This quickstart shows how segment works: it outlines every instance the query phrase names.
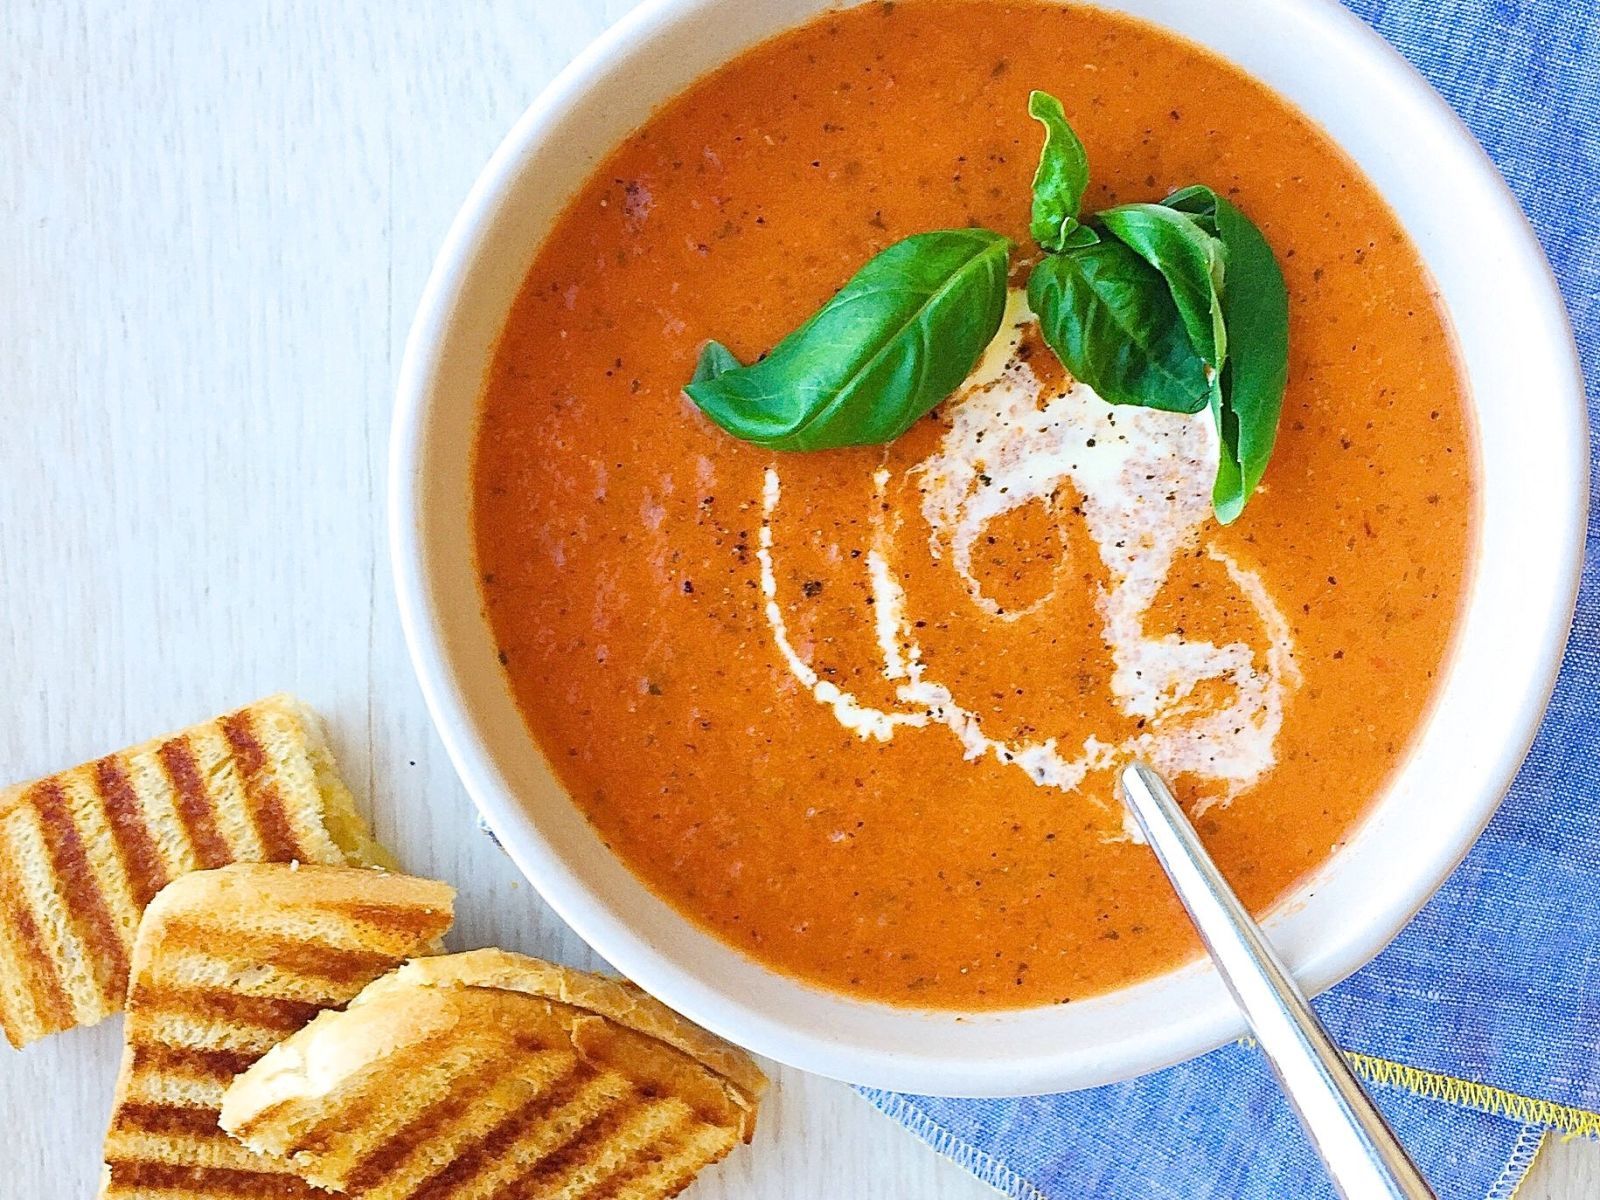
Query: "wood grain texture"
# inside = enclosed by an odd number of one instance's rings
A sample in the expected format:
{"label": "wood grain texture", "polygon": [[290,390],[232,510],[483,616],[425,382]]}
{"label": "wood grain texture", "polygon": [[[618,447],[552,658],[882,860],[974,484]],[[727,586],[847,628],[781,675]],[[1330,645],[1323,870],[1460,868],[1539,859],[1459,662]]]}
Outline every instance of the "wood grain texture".
{"label": "wood grain texture", "polygon": [[[0,781],[41,774],[286,687],[327,713],[346,775],[405,864],[462,885],[455,947],[495,943],[591,966],[595,960],[484,837],[431,729],[405,658],[381,535],[382,485],[391,390],[406,327],[435,249],[466,189],[504,131],[556,70],[628,7],[628,0],[497,0],[469,5],[279,0],[188,6],[168,0],[8,0],[0,19],[0,289],[0,388],[6,421],[0,433],[0,669],[12,698],[0,727]],[[756,1143],[695,1186],[697,1199],[794,1200],[993,1195],[836,1084],[783,1070]],[[121,1033],[114,1022],[0,1058],[0,1124],[7,1149],[0,1198],[63,1200],[92,1194]],[[1571,1146],[1548,1150],[1521,1200],[1571,1200],[1600,1193],[1600,1149]]]}

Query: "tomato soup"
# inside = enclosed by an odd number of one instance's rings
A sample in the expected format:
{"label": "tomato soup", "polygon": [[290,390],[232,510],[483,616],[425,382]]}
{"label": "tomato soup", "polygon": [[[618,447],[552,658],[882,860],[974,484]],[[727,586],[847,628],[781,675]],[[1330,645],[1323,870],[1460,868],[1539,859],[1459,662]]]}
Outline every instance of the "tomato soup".
{"label": "tomato soup", "polygon": [[[1197,953],[1197,940],[1149,851],[1127,830],[1115,789],[1119,767],[1142,757],[1169,776],[1221,867],[1249,905],[1260,912],[1338,850],[1400,761],[1424,720],[1446,659],[1474,553],[1475,461],[1470,410],[1446,318],[1415,250],[1373,187],[1317,127],[1265,87],[1191,44],[1127,18],[1078,5],[912,0],[845,9],[755,48],[664,107],[606,158],[551,231],[510,314],[485,389],[475,465],[474,533],[486,607],[513,695],[536,740],[607,846],[676,909],[771,968],[867,999],[963,1010],[1066,1003],[1151,975]],[[1262,229],[1281,266],[1290,298],[1289,375],[1275,453],[1261,488],[1231,526],[1210,516],[1210,418],[1107,405],[1068,378],[1016,293],[990,351],[962,389],[890,445],[785,455],[740,442],[712,424],[682,393],[705,339],[720,338],[745,362],[769,350],[884,246],[922,230],[983,226],[1014,238],[1021,272],[1040,134],[1027,109],[1033,87],[1059,95],[1094,168],[1086,208],[1151,199],[1197,181],[1228,197]]]}

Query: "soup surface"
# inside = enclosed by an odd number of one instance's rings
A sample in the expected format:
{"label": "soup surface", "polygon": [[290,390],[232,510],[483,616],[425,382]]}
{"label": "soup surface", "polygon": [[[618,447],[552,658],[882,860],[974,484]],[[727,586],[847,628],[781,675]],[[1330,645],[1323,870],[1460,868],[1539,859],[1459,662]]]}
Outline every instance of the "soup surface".
{"label": "soup surface", "polygon": [[[1474,456],[1467,403],[1446,322],[1411,244],[1371,186],[1317,128],[1263,86],[1185,41],[1091,7],[917,0],[835,13],[745,54],[664,108],[604,161],[550,234],[511,313],[486,389],[475,471],[475,536],[485,602],[516,701],[555,769],[611,849],[679,910],[775,969],[889,1003],[968,1009],[1068,1002],[1155,973],[1197,952],[1195,937],[1149,852],[1128,836],[1114,789],[1116,768],[1138,755],[1166,770],[1229,879],[1259,911],[1339,848],[1422,722],[1445,658],[1473,550]],[[1207,182],[1247,211],[1274,247],[1290,291],[1290,372],[1277,448],[1262,489],[1231,527],[1210,518],[1210,418],[1108,406],[1068,379],[1015,299],[994,346],[963,390],[890,446],[783,456],[739,442],[709,423],[681,393],[704,339],[718,337],[747,362],[799,324],[877,250],[912,232],[977,224],[1027,243],[1028,195],[1041,136],[1026,112],[1031,87],[1060,95],[1093,165],[1086,210]]]}

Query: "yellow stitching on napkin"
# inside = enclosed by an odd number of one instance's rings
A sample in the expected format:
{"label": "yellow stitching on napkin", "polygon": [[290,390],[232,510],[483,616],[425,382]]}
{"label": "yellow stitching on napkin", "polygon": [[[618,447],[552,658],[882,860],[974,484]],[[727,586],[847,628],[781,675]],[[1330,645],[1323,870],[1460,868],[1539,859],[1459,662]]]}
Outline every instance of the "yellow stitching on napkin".
{"label": "yellow stitching on napkin", "polygon": [[[1357,1074],[1376,1085],[1399,1087],[1423,1098],[1432,1099],[1511,1119],[1526,1125],[1539,1125],[1557,1129],[1567,1137],[1600,1137],[1600,1113],[1557,1103],[1355,1052],[1347,1051],[1345,1056]],[[1240,1045],[1253,1049],[1259,1047],[1255,1038],[1246,1035],[1238,1040]]]}
{"label": "yellow stitching on napkin", "polygon": [[1570,1136],[1600,1137],[1600,1114],[1441,1074],[1354,1052],[1345,1054],[1359,1075],[1380,1086],[1397,1086],[1423,1097],[1506,1117],[1521,1123],[1553,1127]]}

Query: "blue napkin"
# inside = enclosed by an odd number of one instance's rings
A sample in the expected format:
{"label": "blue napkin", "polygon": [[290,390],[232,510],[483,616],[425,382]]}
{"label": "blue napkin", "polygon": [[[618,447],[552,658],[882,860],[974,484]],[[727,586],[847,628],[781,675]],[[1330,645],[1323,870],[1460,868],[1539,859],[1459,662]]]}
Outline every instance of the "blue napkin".
{"label": "blue napkin", "polygon": [[[1375,1097],[1444,1200],[1509,1200],[1548,1133],[1600,1133],[1600,689],[1600,502],[1593,500],[1577,622],[1552,706],[1533,749],[1495,820],[1442,890],[1373,963],[1317,1001],[1319,1014],[1371,1083]],[[1003,1101],[968,1101],[868,1092],[871,1102],[980,1177],[1022,1200],[1283,1200],[1334,1196],[1258,1051],[1243,1042],[1129,1083],[1077,1093]],[[1528,213],[1554,266],[1572,314],[1589,388],[1590,422],[1600,423],[1600,67],[1600,7],[1591,0],[1346,0],[1433,82],[1483,142]]]}

